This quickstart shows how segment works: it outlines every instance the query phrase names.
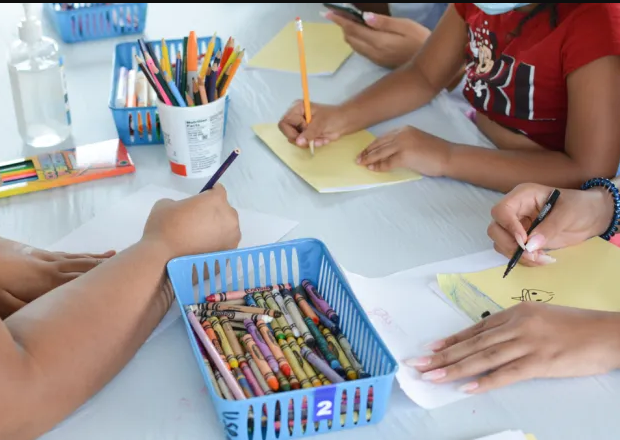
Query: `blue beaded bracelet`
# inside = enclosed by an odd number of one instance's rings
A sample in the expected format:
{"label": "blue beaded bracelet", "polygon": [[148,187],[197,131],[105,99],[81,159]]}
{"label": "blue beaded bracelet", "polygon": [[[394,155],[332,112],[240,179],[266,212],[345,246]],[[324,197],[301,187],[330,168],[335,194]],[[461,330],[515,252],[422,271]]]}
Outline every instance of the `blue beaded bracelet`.
{"label": "blue beaded bracelet", "polygon": [[584,183],[581,188],[583,190],[587,190],[596,187],[601,187],[606,189],[610,193],[613,198],[614,206],[614,213],[609,227],[605,233],[600,236],[602,238],[609,241],[615,234],[617,232],[620,221],[620,192],[616,186],[611,180],[604,178],[594,178]]}

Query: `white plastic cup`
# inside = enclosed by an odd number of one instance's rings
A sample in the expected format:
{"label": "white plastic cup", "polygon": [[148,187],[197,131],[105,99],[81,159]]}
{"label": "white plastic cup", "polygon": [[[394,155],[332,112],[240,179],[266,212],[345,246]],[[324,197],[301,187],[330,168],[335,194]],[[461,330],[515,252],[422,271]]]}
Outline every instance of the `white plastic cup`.
{"label": "white plastic cup", "polygon": [[174,174],[190,178],[207,178],[212,176],[220,166],[224,137],[227,112],[228,95],[213,102],[203,105],[191,107],[179,107],[167,105],[158,100],[157,105],[164,142],[171,169]]}

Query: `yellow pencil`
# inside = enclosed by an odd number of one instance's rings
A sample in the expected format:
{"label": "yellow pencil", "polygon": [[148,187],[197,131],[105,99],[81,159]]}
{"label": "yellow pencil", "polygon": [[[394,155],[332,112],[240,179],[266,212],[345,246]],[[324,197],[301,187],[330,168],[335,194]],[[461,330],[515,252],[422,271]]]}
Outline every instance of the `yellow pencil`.
{"label": "yellow pencil", "polygon": [[207,47],[207,51],[203,59],[203,63],[200,70],[199,74],[199,78],[203,79],[203,81],[206,76],[208,66],[209,67],[212,55],[213,55],[214,48],[216,40],[216,32],[210,40]]}
{"label": "yellow pencil", "polygon": [[[221,72],[226,72],[229,66],[230,66],[235,62],[241,51],[240,46],[237,46],[237,47],[229,57],[226,63],[222,69]],[[216,86],[219,87],[220,84],[224,75],[220,74],[216,82]]]}
{"label": "yellow pencil", "polygon": [[173,77],[171,69],[171,65],[169,55],[167,44],[166,45],[165,39],[162,38],[161,45],[162,54],[162,58],[160,64],[161,67],[164,72],[167,72],[170,77]]}
{"label": "yellow pencil", "polygon": [[[308,125],[311,121],[311,110],[308,86],[307,72],[305,52],[303,37],[303,27],[301,19],[298,17],[296,18],[297,32],[298,50],[299,54],[301,75],[305,118]],[[311,155],[314,155],[314,142],[311,140],[309,144]]]}

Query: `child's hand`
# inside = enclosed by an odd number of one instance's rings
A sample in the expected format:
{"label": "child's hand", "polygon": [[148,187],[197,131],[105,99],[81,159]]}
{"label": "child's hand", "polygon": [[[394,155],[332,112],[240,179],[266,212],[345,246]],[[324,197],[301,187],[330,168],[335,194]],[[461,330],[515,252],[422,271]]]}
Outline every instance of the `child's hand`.
{"label": "child's hand", "polygon": [[314,147],[320,147],[326,145],[330,142],[336,140],[343,134],[344,120],[342,112],[336,106],[311,103],[312,118],[310,124],[306,124],[304,106],[303,101],[299,100],[294,102],[292,106],[282,118],[278,125],[281,132],[285,135],[289,142],[303,148],[309,148],[309,141],[314,141]]}
{"label": "child's hand", "polygon": [[546,202],[554,188],[536,184],[523,184],[518,186],[504,197],[491,211],[493,220],[488,228],[488,235],[493,240],[496,251],[510,258],[519,246],[526,249],[520,263],[529,266],[542,265],[556,261],[544,252],[545,249],[556,249],[578,244],[594,236],[603,234],[610,225],[614,207],[613,199],[604,188],[594,188],[587,191],[561,189],[561,195],[553,209],[545,219],[528,237],[527,230]]}
{"label": "child's hand", "polygon": [[620,367],[620,318],[614,313],[569,308],[540,303],[525,302],[484,319],[468,329],[430,345],[435,354],[425,357],[406,361],[407,365],[414,367],[424,374],[421,378],[437,383],[445,383],[488,373],[462,386],[460,390],[470,393],[480,393],[520,381],[537,378],[552,378],[586,376],[606,373]]}
{"label": "child's hand", "polygon": [[73,254],[57,252],[50,252],[34,248],[8,240],[0,240],[0,264],[3,268],[0,272],[0,317],[10,315],[31,301],[87,272],[115,254],[114,250],[101,254]]}
{"label": "child's hand", "polygon": [[450,158],[450,143],[411,126],[406,127],[392,131],[377,139],[361,152],[357,159],[357,163],[362,166],[366,166],[370,171],[388,171],[400,168],[409,169],[428,176],[441,177],[444,173]]}
{"label": "child's hand", "polygon": [[412,59],[430,35],[430,30],[412,20],[405,18],[397,18],[369,12],[363,14],[368,27],[355,22],[329,10],[324,16],[342,28],[346,40],[353,50],[378,65],[387,68],[397,68]]}
{"label": "child's hand", "polygon": [[222,185],[216,185],[213,189],[180,201],[160,200],[153,208],[146,223],[142,240],[157,243],[164,247],[169,259],[181,256],[214,252],[236,248],[241,238],[238,215],[237,211],[228,204],[226,191]]}

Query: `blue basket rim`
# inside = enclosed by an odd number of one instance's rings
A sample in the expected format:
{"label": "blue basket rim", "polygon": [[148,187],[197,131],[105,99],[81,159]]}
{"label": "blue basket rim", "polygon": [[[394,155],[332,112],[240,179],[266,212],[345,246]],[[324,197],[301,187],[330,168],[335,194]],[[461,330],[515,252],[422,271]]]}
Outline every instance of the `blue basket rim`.
{"label": "blue basket rim", "polygon": [[[349,283],[346,277],[332,256],[324,242],[315,238],[299,238],[297,239],[277,242],[269,244],[223,251],[184,256],[175,258],[171,260],[167,263],[167,274],[171,281],[173,292],[175,296],[175,301],[180,309],[183,320],[187,331],[193,335],[193,330],[185,313],[183,305],[174,286],[174,282],[170,273],[172,269],[194,259],[209,257],[220,257],[229,255],[238,252],[258,251],[271,249],[275,246],[288,246],[298,244],[318,244],[322,249],[326,258],[336,267],[342,276],[342,281],[349,292],[354,292]],[[392,353],[379,334],[355,295],[353,293],[351,300],[359,311],[363,314],[362,319],[366,320],[368,324],[373,337],[374,337],[383,343],[387,355],[389,359],[395,366],[392,372],[381,376],[373,376],[369,378],[362,379],[358,379],[337,384],[332,384],[338,389],[347,388],[350,384],[357,383],[363,384],[376,382],[380,378],[392,377],[399,371],[399,362]],[[263,396],[255,396],[245,400],[250,401],[254,401],[258,399],[268,399],[272,398],[276,399],[284,395],[289,396],[295,393],[302,395],[307,395],[307,389],[299,389]],[[207,384],[210,390],[211,397],[219,401],[228,403],[233,402],[218,396],[209,380]],[[189,340],[190,344],[197,343],[194,337]],[[204,365],[199,365],[200,369],[205,369]]]}
{"label": "blue basket rim", "polygon": [[120,7],[130,6],[137,5],[143,8],[147,8],[148,3],[124,3],[118,4],[102,5],[92,6],[70,10],[57,10],[53,7],[54,3],[45,3],[46,7],[52,12],[57,14],[74,13],[79,13],[90,10],[97,9],[103,10],[106,9],[116,9]]}

